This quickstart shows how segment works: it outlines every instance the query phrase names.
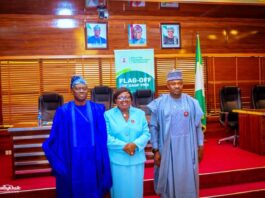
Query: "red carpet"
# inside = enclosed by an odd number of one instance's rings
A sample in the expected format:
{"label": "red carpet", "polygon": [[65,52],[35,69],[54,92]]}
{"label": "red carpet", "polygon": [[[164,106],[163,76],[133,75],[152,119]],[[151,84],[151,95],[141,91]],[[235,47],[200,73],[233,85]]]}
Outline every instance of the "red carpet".
{"label": "red carpet", "polygon": [[228,170],[241,169],[257,167],[264,167],[265,165],[265,156],[259,155],[243,150],[238,147],[233,147],[231,142],[224,142],[220,145],[217,144],[217,140],[215,139],[208,139],[205,145],[204,159],[203,160],[200,164],[200,173],[206,173],[224,171]]}
{"label": "red carpet", "polygon": [[[216,139],[208,139],[205,146],[204,158],[200,165],[200,176],[202,177],[208,174],[215,172],[220,172],[234,170],[253,168],[260,167],[265,167],[265,156],[256,155],[256,154],[245,151],[237,147],[233,147],[231,143],[227,143],[225,142],[218,146]],[[1,163],[0,164],[0,187],[6,184],[17,186],[21,187],[21,190],[45,188],[55,187],[55,179],[51,176],[30,178],[12,179],[12,171],[11,156],[5,156],[1,155],[0,158]],[[227,193],[234,192],[234,188],[232,191],[230,186],[220,188],[216,187],[209,189],[201,189],[200,196],[212,195],[219,191],[223,194],[227,192]],[[239,190],[246,190],[251,187],[252,189],[256,189],[265,188],[265,182],[252,182],[254,183],[236,186],[233,186]],[[145,171],[145,179],[150,181],[153,177],[153,167],[148,167]],[[146,197],[157,197],[152,195]],[[253,187],[249,185],[255,185]]]}

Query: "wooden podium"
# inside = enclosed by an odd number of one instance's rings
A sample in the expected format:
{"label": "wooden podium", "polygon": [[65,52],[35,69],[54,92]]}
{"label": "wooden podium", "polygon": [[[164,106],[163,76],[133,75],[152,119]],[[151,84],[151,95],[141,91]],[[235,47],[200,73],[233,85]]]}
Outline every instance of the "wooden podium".
{"label": "wooden podium", "polygon": [[17,178],[19,177],[47,175],[51,175],[51,169],[48,161],[45,156],[45,154],[42,149],[42,143],[49,137],[51,126],[45,126],[41,127],[32,127],[10,128],[8,129],[13,141],[12,163],[13,167],[13,177]]}
{"label": "wooden podium", "polygon": [[265,155],[265,109],[249,109],[245,110],[237,109],[232,111],[235,112],[239,114],[239,147],[245,150],[256,153],[261,155]]}

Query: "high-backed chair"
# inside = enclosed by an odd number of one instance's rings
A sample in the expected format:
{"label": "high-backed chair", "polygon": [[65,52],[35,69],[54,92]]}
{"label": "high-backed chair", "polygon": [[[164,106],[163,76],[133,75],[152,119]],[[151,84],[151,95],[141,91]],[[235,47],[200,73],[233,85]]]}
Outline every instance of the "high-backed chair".
{"label": "high-backed chair", "polygon": [[64,101],[63,96],[57,93],[52,93],[53,92],[49,93],[44,93],[40,96],[39,97],[38,108],[39,110],[42,114],[42,122],[49,122],[53,121],[53,119],[55,112],[57,108],[63,105]]}
{"label": "high-backed chair", "polygon": [[252,89],[252,105],[254,109],[265,109],[265,85],[255,85]]}
{"label": "high-backed chair", "polygon": [[104,104],[106,110],[110,109],[112,105],[112,101],[113,89],[107,86],[95,86],[91,91],[91,100],[94,102]]}
{"label": "high-backed chair", "polygon": [[150,115],[151,112],[150,111],[147,107],[147,104],[151,102],[154,98],[154,93],[149,89],[144,89],[142,90],[138,90],[133,94],[134,100],[134,106],[135,106],[143,110],[144,112],[145,110],[146,115]]}
{"label": "high-backed chair", "polygon": [[221,88],[220,93],[220,106],[221,110],[220,115],[220,123],[225,126],[228,129],[226,130],[230,129],[234,131],[233,135],[219,140],[218,142],[220,145],[222,141],[232,140],[234,146],[237,146],[238,138],[238,133],[237,135],[238,127],[238,114],[231,111],[234,109],[240,109],[242,108],[241,95],[241,91],[239,87],[235,86],[225,86]]}

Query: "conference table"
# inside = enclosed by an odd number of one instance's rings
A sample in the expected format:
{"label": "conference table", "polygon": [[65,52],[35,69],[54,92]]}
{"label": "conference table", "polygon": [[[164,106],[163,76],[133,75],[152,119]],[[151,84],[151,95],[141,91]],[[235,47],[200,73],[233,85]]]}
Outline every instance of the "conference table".
{"label": "conference table", "polygon": [[265,155],[265,109],[236,109],[232,111],[239,114],[239,121],[238,125],[239,129],[239,147],[243,149],[257,154],[264,155]]}

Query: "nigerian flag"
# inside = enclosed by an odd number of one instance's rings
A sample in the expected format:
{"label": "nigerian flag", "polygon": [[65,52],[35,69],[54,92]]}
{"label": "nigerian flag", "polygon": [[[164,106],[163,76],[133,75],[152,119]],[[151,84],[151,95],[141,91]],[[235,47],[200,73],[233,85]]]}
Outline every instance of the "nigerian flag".
{"label": "nigerian flag", "polygon": [[202,119],[202,126],[204,129],[205,131],[206,127],[206,106],[205,99],[204,84],[203,67],[202,60],[202,56],[200,46],[199,34],[197,34],[196,41],[196,62],[195,73],[196,77],[195,82],[195,98],[197,99],[204,114],[204,116]]}

